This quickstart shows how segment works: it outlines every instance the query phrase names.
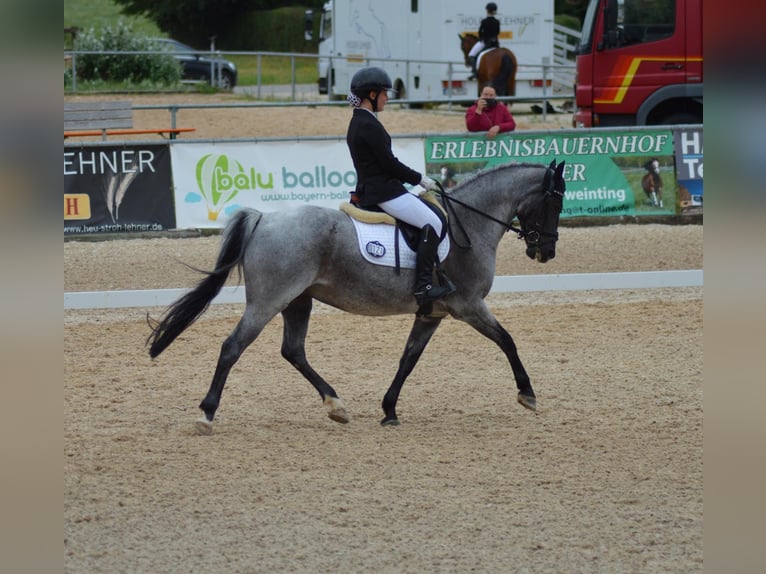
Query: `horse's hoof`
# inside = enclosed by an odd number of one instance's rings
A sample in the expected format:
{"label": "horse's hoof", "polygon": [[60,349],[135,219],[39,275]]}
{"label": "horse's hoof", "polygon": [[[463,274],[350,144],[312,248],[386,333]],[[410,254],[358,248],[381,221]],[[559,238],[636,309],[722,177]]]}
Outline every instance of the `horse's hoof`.
{"label": "horse's hoof", "polygon": [[327,411],[328,417],[332,419],[333,421],[344,424],[348,423],[350,419],[348,414],[341,400],[336,397],[326,396],[323,401]]}
{"label": "horse's hoof", "polygon": [[396,418],[389,419],[385,418],[379,423],[383,426],[399,426],[400,424],[399,420]]}
{"label": "horse's hoof", "polygon": [[208,421],[206,417],[204,416],[195,421],[195,427],[199,435],[211,435],[213,432],[213,428],[212,421]]}
{"label": "horse's hoof", "polygon": [[334,421],[340,423],[345,424],[349,422],[350,418],[346,410],[342,408],[338,408],[328,413],[328,417]]}
{"label": "horse's hoof", "polygon": [[517,401],[523,406],[528,409],[532,411],[536,411],[536,398],[533,396],[524,395],[520,393],[517,396]]}

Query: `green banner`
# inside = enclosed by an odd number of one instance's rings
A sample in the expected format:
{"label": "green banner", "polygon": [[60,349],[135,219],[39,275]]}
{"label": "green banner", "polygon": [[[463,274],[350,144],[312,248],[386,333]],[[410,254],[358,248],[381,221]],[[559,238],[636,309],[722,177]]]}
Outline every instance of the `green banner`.
{"label": "green banner", "polygon": [[674,166],[673,136],[671,130],[647,129],[638,130],[634,128],[629,131],[588,132],[570,131],[552,134],[518,132],[502,134],[491,140],[484,135],[457,137],[428,137],[425,141],[425,157],[427,173],[448,188],[480,170],[494,165],[511,162],[524,162],[549,164],[553,159],[566,161],[565,178],[567,187],[562,217],[641,215],[671,215],[677,213],[677,185]]}

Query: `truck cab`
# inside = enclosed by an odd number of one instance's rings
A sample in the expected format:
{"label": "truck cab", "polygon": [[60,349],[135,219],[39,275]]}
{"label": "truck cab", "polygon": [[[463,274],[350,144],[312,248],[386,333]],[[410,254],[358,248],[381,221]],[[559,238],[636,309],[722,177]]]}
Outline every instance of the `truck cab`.
{"label": "truck cab", "polygon": [[573,119],[573,127],[595,127],[645,125],[700,124],[703,116],[702,0],[590,0],[584,19],[582,33],[577,52],[575,91],[576,109]]}

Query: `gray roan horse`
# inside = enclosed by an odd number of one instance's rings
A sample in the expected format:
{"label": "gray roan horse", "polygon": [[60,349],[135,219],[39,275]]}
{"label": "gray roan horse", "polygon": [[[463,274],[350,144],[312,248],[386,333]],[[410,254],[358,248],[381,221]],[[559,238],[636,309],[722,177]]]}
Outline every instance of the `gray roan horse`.
{"label": "gray roan horse", "polygon": [[[513,339],[488,309],[484,301],[493,283],[497,246],[506,231],[512,230],[526,241],[526,254],[542,263],[554,257],[565,186],[563,175],[564,161],[557,165],[555,160],[549,165],[511,163],[483,170],[440,196],[450,216],[451,251],[443,264],[446,273],[458,289],[435,304],[428,314],[420,313],[412,293],[414,270],[404,268],[399,275],[392,268],[366,263],[359,251],[355,229],[348,215],[339,210],[308,205],[292,210],[264,213],[248,208],[237,211],[225,227],[216,265],[198,285],[170,305],[159,322],[149,319],[152,332],[147,341],[154,359],[202,314],[224,285],[232,269],[238,265],[244,277],[246,305],[242,318],[223,344],[209,391],[199,406],[205,415],[196,423],[200,434],[210,434],[227,376],[243,352],[279,312],[283,317],[282,355],[317,389],[331,419],[345,424],[350,417],[334,389],[307,363],[305,341],[314,299],[348,312],[371,316],[411,314],[416,315],[396,374],[381,403],[385,415],[380,424],[395,425],[399,423],[395,408],[402,387],[443,318],[448,315],[465,322],[496,343],[509,359],[518,389],[517,401],[530,410],[536,410],[536,398]],[[512,226],[517,218],[521,228]]]}

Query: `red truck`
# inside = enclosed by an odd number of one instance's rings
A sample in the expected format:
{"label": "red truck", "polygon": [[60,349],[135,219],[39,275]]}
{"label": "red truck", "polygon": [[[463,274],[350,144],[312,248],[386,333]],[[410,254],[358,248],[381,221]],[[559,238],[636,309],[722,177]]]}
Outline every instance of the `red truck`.
{"label": "red truck", "polygon": [[641,125],[700,124],[703,120],[702,0],[590,0],[584,19],[580,43],[577,51],[575,88],[576,110],[573,117],[573,127],[595,127]]}

